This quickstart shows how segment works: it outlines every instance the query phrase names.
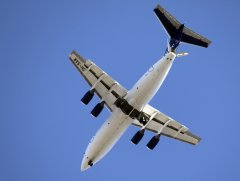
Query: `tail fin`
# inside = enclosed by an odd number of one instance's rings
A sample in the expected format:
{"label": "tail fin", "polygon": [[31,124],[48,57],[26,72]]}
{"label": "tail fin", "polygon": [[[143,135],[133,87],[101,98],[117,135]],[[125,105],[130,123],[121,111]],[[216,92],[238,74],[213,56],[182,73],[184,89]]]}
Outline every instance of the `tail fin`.
{"label": "tail fin", "polygon": [[186,27],[182,24],[169,13],[163,8],[159,5],[157,5],[157,6],[154,10],[155,13],[162,24],[164,28],[170,37],[170,41],[169,43],[172,51],[174,51],[180,43],[181,42],[183,42],[199,46],[205,47],[207,48],[211,42],[211,41],[204,37],[198,34]]}

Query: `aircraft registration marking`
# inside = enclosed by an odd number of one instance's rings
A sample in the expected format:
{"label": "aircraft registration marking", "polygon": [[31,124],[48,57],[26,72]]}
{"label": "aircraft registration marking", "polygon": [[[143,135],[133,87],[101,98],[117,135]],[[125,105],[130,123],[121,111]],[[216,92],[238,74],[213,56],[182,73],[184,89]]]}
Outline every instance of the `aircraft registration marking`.
{"label": "aircraft registration marking", "polygon": [[87,70],[86,69],[82,63],[81,65],[81,63],[78,59],[74,59],[73,61],[78,68],[83,71]]}

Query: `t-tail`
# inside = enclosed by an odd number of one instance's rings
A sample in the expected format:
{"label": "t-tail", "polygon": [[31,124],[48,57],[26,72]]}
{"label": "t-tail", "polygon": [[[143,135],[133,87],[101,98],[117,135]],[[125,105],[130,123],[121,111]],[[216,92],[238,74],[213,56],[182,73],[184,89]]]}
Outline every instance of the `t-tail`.
{"label": "t-tail", "polygon": [[157,5],[157,6],[154,10],[155,13],[166,31],[170,38],[170,40],[168,43],[167,51],[170,52],[174,52],[181,42],[187,43],[195,45],[200,46],[207,48],[211,42],[211,41],[204,37],[196,33],[188,28],[183,24],[182,24],[169,13],[163,8],[159,5]]}

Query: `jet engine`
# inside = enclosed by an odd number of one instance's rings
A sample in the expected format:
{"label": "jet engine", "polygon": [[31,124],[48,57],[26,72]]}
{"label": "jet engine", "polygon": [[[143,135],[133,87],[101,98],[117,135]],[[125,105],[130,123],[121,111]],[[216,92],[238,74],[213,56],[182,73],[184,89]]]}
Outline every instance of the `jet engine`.
{"label": "jet engine", "polygon": [[160,134],[153,136],[151,140],[148,142],[147,147],[151,150],[153,150],[158,143],[160,139]]}
{"label": "jet engine", "polygon": [[92,99],[94,95],[94,91],[93,90],[89,90],[83,97],[81,100],[83,104],[87,105],[91,100]]}
{"label": "jet engine", "polygon": [[141,130],[140,130],[132,137],[131,142],[136,145],[137,144],[138,144],[143,137],[144,135],[144,131],[146,130],[143,129]]}
{"label": "jet engine", "polygon": [[99,103],[93,108],[93,111],[92,109],[91,114],[95,117],[96,117],[100,114],[104,107],[104,101]]}

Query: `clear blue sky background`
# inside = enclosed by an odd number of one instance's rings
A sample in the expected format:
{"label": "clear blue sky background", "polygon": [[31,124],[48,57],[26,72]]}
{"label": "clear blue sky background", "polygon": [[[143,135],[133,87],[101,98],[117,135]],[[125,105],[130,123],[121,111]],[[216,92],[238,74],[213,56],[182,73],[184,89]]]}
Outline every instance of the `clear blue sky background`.
{"label": "clear blue sky background", "polygon": [[[142,1],[78,0],[57,1],[13,0],[2,0],[0,4],[0,70],[0,80],[1,84],[0,95],[0,180],[19,181],[86,180],[90,181],[101,180],[113,180],[117,181],[128,180],[193,180],[197,181],[208,180],[240,180],[239,172],[240,164],[240,147],[239,94],[240,62],[239,58],[240,4],[238,0],[220,1],[189,1],[146,0]],[[153,135],[148,132],[138,146],[131,145],[130,139],[138,129],[132,126],[108,155],[99,163],[85,172],[80,172],[80,166],[84,152],[89,141],[103,122],[107,119],[110,114],[106,109],[96,120],[89,113],[98,101],[97,96],[87,107],[80,103],[81,98],[89,88],[86,83],[69,60],[68,56],[74,48],[83,56],[92,60],[99,66],[124,86],[129,89],[148,68],[163,55],[166,45],[167,36],[153,13],[153,8],[159,3],[188,27],[214,41],[208,49],[183,44],[178,51],[188,51],[190,55],[176,60],[172,69],[160,90],[151,102],[153,106],[184,124],[203,139],[197,147],[164,137],[154,151],[150,151],[144,146]]]}

